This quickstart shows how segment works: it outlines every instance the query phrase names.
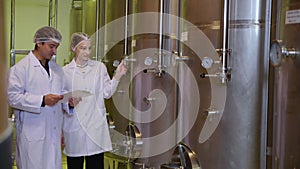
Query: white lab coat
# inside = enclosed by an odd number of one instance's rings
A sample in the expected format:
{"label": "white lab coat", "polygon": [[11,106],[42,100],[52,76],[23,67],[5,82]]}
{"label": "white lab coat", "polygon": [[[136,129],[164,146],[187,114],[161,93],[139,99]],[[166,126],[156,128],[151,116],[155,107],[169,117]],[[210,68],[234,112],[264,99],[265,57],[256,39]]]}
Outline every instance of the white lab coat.
{"label": "white lab coat", "polygon": [[49,106],[41,107],[43,95],[50,94],[60,94],[65,91],[64,79],[64,75],[61,67],[51,60],[49,63],[50,78],[45,70],[42,66],[37,58],[36,58],[31,51],[25,58],[20,61],[10,69],[8,79],[8,100],[9,104],[14,110],[16,118],[17,151],[16,158],[18,169],[58,169],[62,168],[61,157],[61,135],[63,115],[62,106],[68,111],[68,107],[66,107],[60,103],[58,103],[53,106]]}
{"label": "white lab coat", "polygon": [[109,76],[105,65],[100,62],[92,60],[88,60],[88,64],[83,73],[73,59],[71,63],[63,67],[67,81],[68,88],[72,90],[83,90],[88,91],[94,95],[83,97],[81,102],[75,106],[73,115],[65,114],[63,128],[65,148],[64,153],[68,156],[74,157],[79,156],[86,156],[100,153],[111,150],[112,148],[106,117],[106,110],[104,102],[104,98],[110,98],[116,90],[119,82],[113,78],[112,81]]}

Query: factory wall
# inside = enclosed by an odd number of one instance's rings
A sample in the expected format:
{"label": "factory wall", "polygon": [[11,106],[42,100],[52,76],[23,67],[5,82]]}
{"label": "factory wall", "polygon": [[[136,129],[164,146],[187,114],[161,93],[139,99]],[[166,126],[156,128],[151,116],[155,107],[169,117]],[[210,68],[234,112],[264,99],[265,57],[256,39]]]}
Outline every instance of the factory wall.
{"label": "factory wall", "polygon": [[[31,50],[34,48],[33,37],[36,30],[41,27],[48,25],[49,4],[49,0],[15,0],[15,49]],[[69,54],[69,16],[71,5],[71,0],[63,0],[58,2],[57,28],[60,31],[63,37],[61,45],[58,49],[57,56],[57,60],[56,60],[59,65],[63,65],[65,60],[67,61]],[[10,54],[10,47],[11,15],[11,0],[5,0],[4,4],[5,8],[5,13],[6,45],[6,55],[9,56]],[[20,60],[24,56],[20,55],[16,55],[16,61]],[[9,67],[9,57],[7,61]]]}

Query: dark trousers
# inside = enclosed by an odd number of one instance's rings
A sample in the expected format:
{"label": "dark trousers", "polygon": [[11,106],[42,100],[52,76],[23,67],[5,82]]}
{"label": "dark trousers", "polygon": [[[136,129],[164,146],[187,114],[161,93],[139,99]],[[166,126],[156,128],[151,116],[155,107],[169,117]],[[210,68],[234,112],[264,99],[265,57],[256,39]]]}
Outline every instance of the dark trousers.
{"label": "dark trousers", "polygon": [[104,153],[99,153],[101,154],[97,154],[89,156],[71,157],[67,156],[67,161],[68,169],[83,169],[84,160],[85,158],[85,168],[88,169],[104,169]]}

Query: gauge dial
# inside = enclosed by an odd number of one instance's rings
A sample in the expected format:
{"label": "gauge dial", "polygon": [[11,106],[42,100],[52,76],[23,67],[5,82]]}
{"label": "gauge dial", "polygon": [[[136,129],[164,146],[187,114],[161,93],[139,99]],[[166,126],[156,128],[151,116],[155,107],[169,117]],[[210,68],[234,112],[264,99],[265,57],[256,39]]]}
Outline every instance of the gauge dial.
{"label": "gauge dial", "polygon": [[214,62],[211,58],[207,57],[205,57],[203,58],[201,63],[202,67],[207,68],[205,69],[211,68]]}
{"label": "gauge dial", "polygon": [[113,63],[113,67],[119,67],[117,66],[121,63],[120,62],[119,60],[114,60]]}
{"label": "gauge dial", "polygon": [[273,42],[271,46],[270,52],[270,56],[269,54],[270,57],[271,63],[273,66],[279,66],[281,63],[283,59],[282,45],[280,40],[277,40]]}
{"label": "gauge dial", "polygon": [[153,60],[151,57],[146,57],[144,61],[144,64],[148,66],[150,66],[152,64]]}

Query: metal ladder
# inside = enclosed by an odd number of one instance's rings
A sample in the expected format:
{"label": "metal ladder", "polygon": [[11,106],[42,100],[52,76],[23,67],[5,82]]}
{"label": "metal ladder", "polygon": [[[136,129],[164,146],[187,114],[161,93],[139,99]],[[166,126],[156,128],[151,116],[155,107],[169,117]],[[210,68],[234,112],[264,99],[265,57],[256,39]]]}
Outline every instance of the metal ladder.
{"label": "metal ladder", "polygon": [[[21,54],[25,55],[29,53],[31,51],[29,50],[25,50],[15,49],[15,0],[11,0],[11,25],[10,44],[10,66],[11,66],[15,65],[16,59],[16,54]],[[53,0],[50,0],[49,1],[49,12],[48,25],[51,26],[55,28],[57,28],[57,15],[58,9],[57,11],[58,5],[58,0],[54,0],[55,1],[53,4]],[[53,60],[56,61],[56,57],[54,56]]]}

